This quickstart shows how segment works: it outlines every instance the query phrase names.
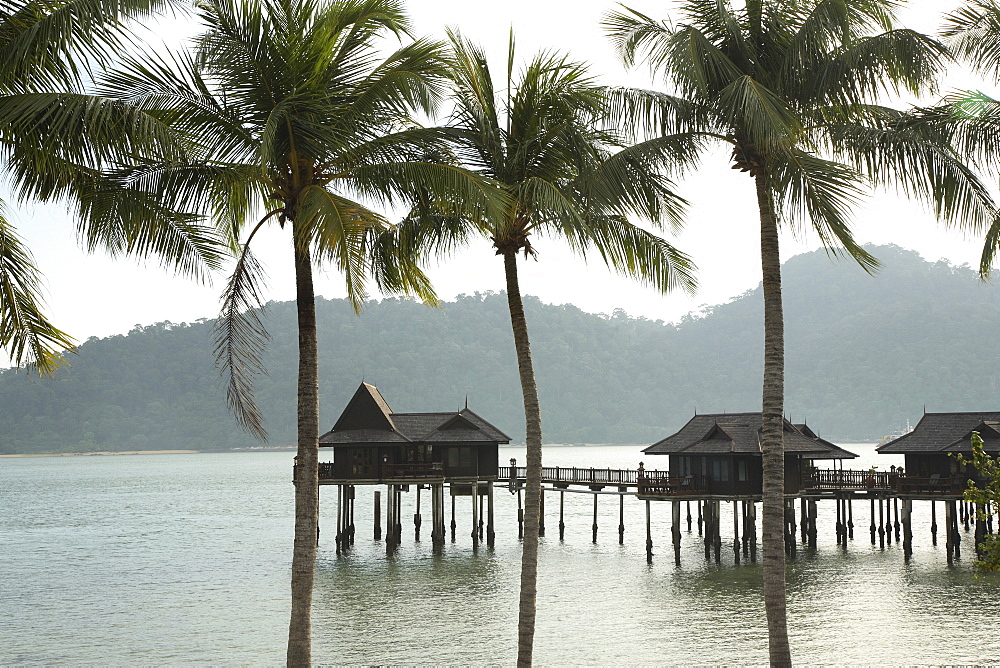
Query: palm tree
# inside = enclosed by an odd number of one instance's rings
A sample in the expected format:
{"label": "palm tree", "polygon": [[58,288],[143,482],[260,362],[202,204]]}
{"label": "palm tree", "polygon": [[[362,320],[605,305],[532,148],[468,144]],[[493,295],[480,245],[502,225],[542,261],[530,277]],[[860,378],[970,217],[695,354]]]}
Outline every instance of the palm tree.
{"label": "palm tree", "polygon": [[232,237],[238,259],[226,289],[217,334],[216,356],[228,381],[228,401],[239,423],[254,435],[265,438],[263,419],[253,400],[253,375],[263,370],[260,354],[267,336],[260,317],[262,273],[250,250],[254,234],[269,222],[291,231],[299,336],[297,451],[295,474],[295,531],[291,581],[292,597],[287,663],[298,667],[311,664],[310,617],[318,520],[318,386],[316,328],[312,265],[330,263],[344,274],[349,296],[357,305],[365,299],[365,276],[371,276],[380,288],[432,296],[429,284],[409,258],[381,249],[375,258],[370,240],[387,226],[385,218],[364,203],[373,200],[390,203],[418,189],[487,212],[502,199],[489,185],[462,170],[424,158],[441,142],[441,133],[416,127],[408,118],[411,108],[431,112],[445,72],[441,44],[423,39],[408,42],[387,56],[378,56],[379,38],[388,33],[403,37],[409,24],[397,0],[207,0],[198,6],[204,29],[192,52],[145,60],[129,59],[102,83],[102,92],[159,121],[173,133],[185,153],[171,160],[149,160],[103,176],[142,198],[153,198],[165,210],[208,215]]}
{"label": "palm tree", "polygon": [[[219,264],[221,247],[212,233],[192,219],[150,209],[132,218],[123,218],[109,205],[117,194],[95,180],[95,170],[119,163],[126,156],[136,152],[162,154],[169,151],[169,142],[152,122],[112,101],[85,94],[83,80],[128,40],[128,20],[145,18],[165,3],[160,0],[0,0],[0,166],[13,184],[18,201],[64,202],[76,214],[79,238],[89,252],[101,247],[113,255],[157,256],[180,273],[200,278]],[[7,350],[15,364],[29,363],[41,374],[50,374],[63,360],[62,350],[74,346],[72,338],[52,324],[43,311],[40,273],[0,201],[0,348]]]}
{"label": "palm tree", "polygon": [[732,149],[732,168],[748,174],[754,181],[761,238],[765,330],[761,445],[764,464],[762,540],[764,548],[763,587],[772,665],[791,665],[787,636],[783,540],[784,453],[782,435],[784,396],[784,353],[778,227],[796,227],[807,221],[833,255],[845,253],[870,272],[877,267],[877,261],[854,241],[849,212],[871,185],[894,186],[906,194],[927,199],[941,218],[974,226],[988,221],[992,207],[984,188],[938,137],[908,122],[905,113],[875,103],[879,96],[904,90],[917,95],[930,89],[946,53],[942,45],[924,35],[894,26],[895,0],[747,0],[741,8],[727,0],[683,0],[676,23],[659,22],[630,9],[607,16],[605,26],[627,65],[645,59],[673,90],[670,94],[624,91],[617,95],[625,111],[640,110],[637,118],[647,132],[673,147],[678,166],[694,166],[706,148],[720,143]]}
{"label": "palm tree", "polygon": [[533,241],[540,236],[563,237],[581,256],[595,251],[608,266],[625,275],[635,276],[663,292],[675,287],[693,289],[692,266],[688,259],[664,240],[627,220],[633,213],[658,226],[678,227],[682,202],[658,173],[663,157],[655,148],[622,146],[618,132],[602,128],[607,112],[604,92],[587,73],[585,66],[555,53],[539,53],[514,77],[514,41],[511,35],[505,89],[497,91],[484,52],[455,32],[449,32],[453,54],[451,69],[453,116],[444,131],[452,138],[452,154],[458,163],[491,180],[509,196],[510,204],[502,211],[464,215],[448,203],[424,196],[399,230],[404,256],[447,253],[475,236],[486,236],[503,259],[509,308],[525,411],[527,460],[525,520],[518,625],[518,665],[531,665],[534,634],[542,447],[540,408],[518,275],[517,255],[532,256],[535,252]]}

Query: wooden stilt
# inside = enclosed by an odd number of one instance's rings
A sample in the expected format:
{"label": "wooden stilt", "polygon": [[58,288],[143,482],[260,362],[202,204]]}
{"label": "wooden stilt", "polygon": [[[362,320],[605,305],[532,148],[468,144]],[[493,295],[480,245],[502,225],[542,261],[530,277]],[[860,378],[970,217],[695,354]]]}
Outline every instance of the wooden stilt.
{"label": "wooden stilt", "polygon": [[477,480],[476,487],[476,491],[479,503],[478,508],[478,522],[477,527],[478,533],[478,537],[481,542],[484,537],[484,526],[485,522],[484,513],[484,505],[485,495],[479,494],[479,484]]}
{"label": "wooden stilt", "polygon": [[890,500],[887,496],[885,499],[885,524],[886,544],[891,545],[893,541],[892,519],[891,512]]}
{"label": "wooden stilt", "polygon": [[734,500],[733,505],[734,531],[734,539],[733,543],[734,557],[734,563],[739,565],[740,561],[741,547],[739,532],[739,502]]}
{"label": "wooden stilt", "polygon": [[703,535],[703,524],[704,520],[703,513],[703,509],[704,503],[700,500],[696,500],[698,516],[697,515],[698,531],[698,535],[701,536]]}
{"label": "wooden stilt", "polygon": [[457,526],[456,521],[456,498],[454,494],[454,489],[449,488],[452,493],[451,498],[451,508],[450,531],[451,541],[455,543],[456,537],[456,530]]}
{"label": "wooden stilt", "polygon": [[721,546],[722,542],[721,535],[721,502],[717,500],[713,502],[713,542],[715,561],[717,565],[721,563]]}
{"label": "wooden stilt", "polygon": [[791,499],[788,503],[790,538],[791,553],[794,555],[796,550],[797,536],[797,525],[795,513],[795,500]]}
{"label": "wooden stilt", "polygon": [[523,539],[524,512],[522,505],[522,491],[520,486],[517,491],[517,505],[518,537],[519,539]]}
{"label": "wooden stilt", "polygon": [[335,551],[338,556],[342,553],[342,538],[343,534],[342,525],[342,504],[344,493],[344,485],[337,485],[337,498],[336,507],[337,519],[335,539]]}
{"label": "wooden stilt", "polygon": [[900,541],[900,527],[901,529],[899,514],[899,510],[898,497],[893,497],[893,507],[894,525],[893,523],[895,542],[896,540],[897,546]]}
{"label": "wooden stilt", "polygon": [[750,502],[746,501],[741,501],[743,523],[742,543],[742,548],[743,558],[749,560],[749,539],[750,513],[749,506]]}
{"label": "wooden stilt", "polygon": [[706,561],[710,561],[711,557],[711,553],[714,536],[712,526],[712,506],[710,501],[704,501],[702,504],[702,510],[704,525],[704,529],[703,540],[705,557]]}
{"label": "wooden stilt", "polygon": [[671,502],[672,508],[672,542],[674,550],[675,560],[675,565],[680,566],[680,549],[681,541],[680,518],[680,502],[675,500]]}
{"label": "wooden stilt", "polygon": [[564,490],[560,490],[559,529],[559,536],[560,540],[564,540],[565,527],[564,518]]}
{"label": "wooden stilt", "polygon": [[885,544],[884,505],[883,500],[880,496],[878,500],[879,508],[879,522],[878,526],[879,542],[881,550],[885,548]]}
{"label": "wooden stilt", "polygon": [[350,499],[349,522],[349,542],[353,547],[355,540],[355,534],[356,530],[355,523],[355,517],[356,495],[357,490],[356,486],[352,485],[350,487]]}
{"label": "wooden stilt", "polygon": [[987,528],[985,520],[985,507],[981,504],[977,504],[974,511],[975,515],[975,530],[974,539],[977,558],[982,559],[983,555],[983,546],[985,542],[987,533]]}
{"label": "wooden stilt", "polygon": [[912,554],[912,499],[903,499],[903,542],[904,560],[908,562]]}
{"label": "wooden stilt", "polygon": [[954,561],[954,533],[952,530],[953,515],[954,511],[952,502],[946,500],[944,503],[945,508],[946,546],[946,556],[948,565],[953,565]]}
{"label": "wooden stilt", "polygon": [[958,502],[954,501],[949,502],[952,506],[953,530],[953,550],[955,559],[960,559],[961,552],[960,550],[960,546],[962,538],[959,529],[958,515],[955,507]]}
{"label": "wooden stilt", "polygon": [[842,544],[843,529],[844,529],[842,514],[842,509],[839,496],[835,496],[836,514],[836,521],[835,525],[837,546]]}
{"label": "wooden stilt", "polygon": [[598,527],[597,519],[598,509],[598,496],[596,492],[593,495],[593,521],[592,525],[593,539],[593,543],[597,543]]}
{"label": "wooden stilt", "polygon": [[473,549],[477,549],[479,545],[479,509],[478,480],[473,482],[472,487],[472,529],[471,533]]}
{"label": "wooden stilt", "polygon": [[848,531],[848,536],[849,540],[854,540],[854,526],[853,519],[852,496],[848,496],[846,501],[847,505],[847,513],[848,519],[847,523]]}
{"label": "wooden stilt", "polygon": [[624,545],[624,535],[625,531],[624,520],[624,494],[620,492],[619,497],[619,521],[620,521],[618,530],[619,536],[619,543]]}
{"label": "wooden stilt", "polygon": [[651,517],[650,500],[645,500],[646,520],[646,541],[647,563],[652,563],[653,553],[653,543],[651,531]]}
{"label": "wooden stilt", "polygon": [[803,495],[800,499],[801,534],[801,542],[806,545],[808,538],[808,523],[807,500]]}
{"label": "wooden stilt", "polygon": [[415,541],[419,542],[420,538],[420,530],[422,522],[421,511],[421,485],[417,484],[416,487],[416,507],[413,519],[414,525]]}
{"label": "wooden stilt", "polygon": [[809,547],[815,550],[817,546],[818,534],[817,509],[817,501],[814,499],[810,499],[808,503],[810,517],[809,522]]}
{"label": "wooden stilt", "polygon": [[539,537],[545,537],[545,523],[544,519],[545,499],[545,489],[541,487],[539,495]]}
{"label": "wooden stilt", "polygon": [[395,543],[398,548],[402,541],[402,494],[403,492],[402,485],[398,485],[395,487],[396,491],[396,508],[395,512],[396,528]]}
{"label": "wooden stilt", "polygon": [[382,539],[381,516],[381,491],[375,491],[374,496],[374,540],[378,541]]}
{"label": "wooden stilt", "polygon": [[689,533],[692,529],[692,521],[691,506],[690,501],[686,501],[686,513],[687,529]]}
{"label": "wooden stilt", "polygon": [[494,486],[491,481],[487,489],[487,529],[486,538],[488,547],[495,547],[495,527],[494,504]]}
{"label": "wooden stilt", "polygon": [[935,546],[937,545],[937,532],[938,528],[936,518],[936,501],[931,499],[931,527],[930,527],[932,539],[932,545]]}
{"label": "wooden stilt", "polygon": [[871,520],[870,530],[871,534],[871,544],[874,546],[876,543],[876,536],[877,528],[876,530],[875,511],[875,499],[873,495],[870,500],[871,502],[871,514],[870,512]]}
{"label": "wooden stilt", "polygon": [[395,522],[393,514],[395,507],[394,485],[387,485],[386,508],[386,529],[385,542],[387,555],[391,555],[394,547],[395,527]]}
{"label": "wooden stilt", "polygon": [[757,523],[756,502],[751,500],[749,504],[749,509],[750,527],[749,531],[750,535],[750,557],[751,563],[757,563]]}

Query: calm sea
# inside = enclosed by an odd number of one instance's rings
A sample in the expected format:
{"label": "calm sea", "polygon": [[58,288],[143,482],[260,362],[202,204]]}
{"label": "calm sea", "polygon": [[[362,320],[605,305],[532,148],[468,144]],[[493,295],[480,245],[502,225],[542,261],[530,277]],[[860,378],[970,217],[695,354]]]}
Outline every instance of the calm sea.
{"label": "calm sea", "polygon": [[[287,630],[292,522],[291,452],[0,459],[0,663],[191,664],[282,664]],[[591,543],[592,495],[565,494],[566,541],[558,540],[558,494],[546,495],[547,534],[541,545],[535,658],[539,665],[760,664],[767,660],[759,565],[734,565],[732,551],[723,549],[723,564],[706,563],[696,527],[683,533],[682,566],[675,568],[669,540],[670,505],[653,503],[654,563],[645,563],[644,504],[627,497],[625,545],[618,545],[618,497],[599,496],[598,544]],[[327,486],[322,506],[323,528],[314,599],[314,660],[328,664],[513,664],[515,654],[519,547],[516,535],[516,499],[503,488],[496,490],[497,546],[472,552],[469,498],[458,498],[458,536],[439,557],[431,554],[428,495],[423,493],[423,540],[414,542],[412,522],[404,523],[404,543],[392,559],[372,536],[372,488],[358,488],[356,548],[347,556],[335,556],[335,493]],[[943,541],[931,547],[928,502],[914,504],[914,557],[904,566],[901,546],[871,547],[866,504],[854,504],[855,539],[845,551],[836,546],[832,503],[821,503],[819,546],[815,553],[801,548],[788,570],[789,625],[794,661],[811,664],[913,664],[1000,663],[1000,577],[976,577],[971,564],[971,534],[964,534],[962,562],[946,566]],[[546,446],[545,465],[635,467],[641,458],[638,446]],[[874,454],[872,446],[847,446],[862,455],[854,468],[900,463]],[[404,495],[404,517],[412,518],[415,492]],[[524,457],[519,448],[505,448],[500,461]],[[724,513],[723,536],[732,531],[730,510]]]}

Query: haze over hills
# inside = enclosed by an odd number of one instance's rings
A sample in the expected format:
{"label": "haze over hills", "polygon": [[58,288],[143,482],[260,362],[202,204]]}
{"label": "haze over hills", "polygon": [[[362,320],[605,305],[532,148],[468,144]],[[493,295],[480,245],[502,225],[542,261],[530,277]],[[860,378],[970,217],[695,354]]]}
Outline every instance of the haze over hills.
{"label": "haze over hills", "polygon": [[[870,248],[884,264],[878,276],[870,277],[849,261],[831,261],[821,250],[791,258],[784,267],[786,334],[786,412],[832,440],[874,440],[929,411],[995,409],[1000,403],[997,334],[1000,330],[1000,287],[981,283],[971,269],[924,261],[917,254],[891,245]],[[528,297],[526,308],[537,371],[546,442],[651,443],[678,429],[693,413],[758,410],[762,367],[762,300],[759,287],[676,325],[630,317],[619,310],[609,316],[585,313],[571,305],[548,305]],[[223,389],[211,361],[212,322],[158,323],[117,336],[88,340],[54,380],[37,380],[13,369],[0,371],[0,453],[186,448],[214,449],[254,445],[226,412]],[[458,410],[468,394],[469,406],[517,440],[523,440],[523,415],[505,296],[491,293],[460,297],[437,311],[406,300],[390,299],[370,303],[359,318],[344,300],[318,300],[322,427],[330,427],[362,379],[378,386],[393,409],[400,411]],[[272,303],[266,320],[273,338],[265,359],[270,375],[260,380],[258,395],[275,446],[294,443],[296,346],[294,303]]]}

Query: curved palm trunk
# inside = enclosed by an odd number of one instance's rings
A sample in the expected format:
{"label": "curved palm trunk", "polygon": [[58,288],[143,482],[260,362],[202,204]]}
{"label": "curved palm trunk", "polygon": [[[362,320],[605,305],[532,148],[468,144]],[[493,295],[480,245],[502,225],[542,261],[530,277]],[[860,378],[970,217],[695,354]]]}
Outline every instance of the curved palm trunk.
{"label": "curved palm trunk", "polygon": [[295,521],[291,584],[292,601],[286,662],[288,666],[311,666],[311,607],[318,534],[318,432],[319,428],[317,335],[313,280],[309,247],[299,243],[300,232],[293,220],[298,329],[299,362],[297,396],[297,453],[294,479],[295,485]]}
{"label": "curved palm trunk", "polygon": [[761,438],[763,465],[762,529],[764,602],[768,625],[770,666],[791,666],[790,650],[787,636],[784,535],[784,470],[783,415],[784,365],[783,318],[778,230],[767,176],[764,172],[755,177],[761,227],[761,252],[764,301],[764,364],[762,398],[762,433]]}
{"label": "curved palm trunk", "polygon": [[526,448],[527,468],[525,498],[525,527],[523,540],[518,625],[518,650],[517,665],[523,667],[532,665],[533,639],[535,626],[539,525],[539,504],[541,484],[542,449],[540,407],[532,361],[526,320],[519,287],[515,252],[505,252],[504,259],[508,304],[513,332],[524,405],[526,425]]}

